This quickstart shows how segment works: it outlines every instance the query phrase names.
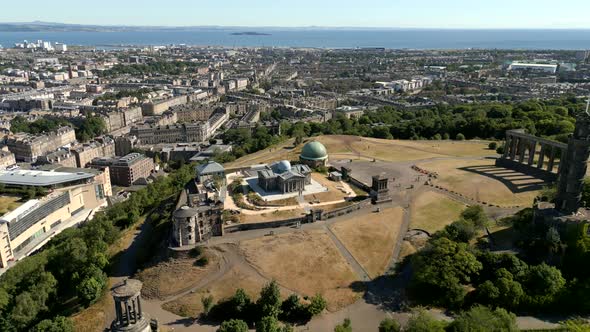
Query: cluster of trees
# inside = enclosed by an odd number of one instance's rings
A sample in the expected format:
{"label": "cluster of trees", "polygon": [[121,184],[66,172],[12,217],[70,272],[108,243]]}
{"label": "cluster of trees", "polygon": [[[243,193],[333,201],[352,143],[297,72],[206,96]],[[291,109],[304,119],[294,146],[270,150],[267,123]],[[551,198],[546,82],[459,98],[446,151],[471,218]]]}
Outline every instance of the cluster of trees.
{"label": "cluster of trees", "polygon": [[[252,301],[243,289],[238,289],[233,296],[214,305],[211,297],[206,297],[202,299],[205,310],[204,315],[209,319],[217,321],[223,321],[217,332],[247,332],[249,327],[255,325],[257,332],[284,332],[293,331],[290,324],[303,323],[307,322],[314,316],[319,314],[325,309],[327,304],[321,295],[317,295],[303,303],[299,297],[294,294],[281,301],[280,290],[276,282],[273,281],[263,287],[258,301]],[[284,325],[279,322],[288,323]]]}
{"label": "cluster of trees", "polygon": [[223,141],[227,144],[231,143],[233,146],[233,151],[219,154],[214,158],[216,161],[221,163],[230,162],[247,154],[253,153],[257,151],[262,150],[276,144],[280,143],[285,138],[280,136],[271,134],[267,128],[263,126],[257,126],[253,132],[249,129],[245,128],[239,129],[228,129],[222,136]]}
{"label": "cluster of trees", "polygon": [[127,89],[119,91],[115,93],[107,93],[95,99],[93,102],[94,105],[98,105],[98,101],[114,100],[118,100],[125,97],[134,97],[141,101],[145,99],[145,94],[149,93],[153,91],[153,89],[147,88],[141,88],[139,89]]}
{"label": "cluster of trees", "polygon": [[68,120],[63,118],[45,117],[40,118],[32,122],[27,121],[23,116],[17,116],[11,120],[11,132],[16,133],[23,132],[33,134],[40,134],[40,133],[53,131],[63,126],[73,126],[78,140],[85,142],[97,136],[107,133],[106,124],[101,117],[88,114],[84,118]]}
{"label": "cluster of trees", "polygon": [[26,133],[36,134],[53,131],[63,126],[68,126],[72,124],[64,119],[40,118],[32,122],[30,122],[22,116],[18,115],[11,120],[10,124],[11,128],[10,128],[13,133],[25,132]]}
{"label": "cluster of trees", "polygon": [[87,306],[97,300],[103,293],[108,283],[107,274],[110,262],[107,249],[118,239],[121,228],[132,226],[141,215],[156,207],[170,197],[178,194],[192,176],[192,167],[188,165],[165,177],[159,178],[151,184],[135,193],[126,201],[118,203],[96,214],[94,218],[80,227],[67,229],[55,237],[38,253],[22,260],[0,277],[0,331],[72,331],[71,323],[59,315]]}
{"label": "cluster of trees", "polygon": [[469,105],[450,106],[440,105],[430,109],[418,110],[397,110],[389,106],[368,112],[358,119],[348,119],[342,115],[323,123],[298,123],[293,125],[286,123],[282,128],[284,133],[291,137],[327,134],[344,134],[389,139],[456,139],[489,138],[502,139],[507,129],[525,128],[530,134],[561,140],[565,140],[568,134],[573,132],[576,113],[584,109],[584,101],[573,97],[545,101],[532,100],[518,103],[489,103]]}
{"label": "cluster of trees", "polygon": [[144,64],[132,64],[128,65],[122,64],[118,64],[109,69],[98,73],[102,77],[112,77],[126,74],[133,75],[152,75],[156,74],[163,75],[179,75],[188,71],[195,70],[199,67],[203,67],[203,64],[194,62],[172,61],[157,61]]}
{"label": "cluster of trees", "polygon": [[471,207],[462,213],[462,218],[433,235],[425,248],[409,259],[414,273],[410,285],[412,295],[420,303],[437,305],[455,309],[465,309],[477,304],[499,307],[516,312],[572,312],[587,313],[590,309],[590,301],[578,301],[582,299],[590,300],[590,270],[584,262],[590,259],[590,241],[586,235],[586,225],[572,225],[559,230],[541,223],[533,223],[532,209],[527,209],[504,221],[512,224],[518,235],[517,245],[522,249],[519,256],[512,253],[497,253],[479,249],[471,244],[479,229],[485,226],[487,220],[481,208]]}

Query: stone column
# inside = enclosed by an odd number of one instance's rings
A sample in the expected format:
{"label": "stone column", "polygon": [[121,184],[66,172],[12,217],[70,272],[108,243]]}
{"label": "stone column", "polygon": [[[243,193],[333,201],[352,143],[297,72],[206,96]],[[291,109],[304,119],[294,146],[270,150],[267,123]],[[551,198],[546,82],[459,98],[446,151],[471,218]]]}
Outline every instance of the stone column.
{"label": "stone column", "polygon": [[544,159],[546,151],[546,144],[541,143],[541,150],[539,154],[539,159],[537,164],[537,168],[542,169],[543,167]]}
{"label": "stone column", "polygon": [[527,140],[523,138],[520,138],[519,147],[519,163],[523,163],[524,161],[525,152],[526,150]]}
{"label": "stone column", "polygon": [[563,148],[565,149],[561,149],[561,153],[560,160],[558,168],[558,174],[561,174],[561,171],[565,160],[567,155],[567,149]]}
{"label": "stone column", "polygon": [[512,137],[511,139],[510,154],[510,158],[511,160],[515,160],[517,145],[519,138],[517,137]]}
{"label": "stone column", "polygon": [[504,146],[504,150],[502,158],[506,159],[508,156],[510,151],[512,140],[512,136],[508,135],[507,134],[506,139]]}
{"label": "stone column", "polygon": [[552,172],[553,172],[555,156],[556,154],[556,147],[552,147],[551,151],[547,168],[547,171]]}
{"label": "stone column", "polygon": [[537,142],[535,141],[531,141],[529,146],[529,150],[528,165],[531,166],[533,165],[536,151],[536,146]]}

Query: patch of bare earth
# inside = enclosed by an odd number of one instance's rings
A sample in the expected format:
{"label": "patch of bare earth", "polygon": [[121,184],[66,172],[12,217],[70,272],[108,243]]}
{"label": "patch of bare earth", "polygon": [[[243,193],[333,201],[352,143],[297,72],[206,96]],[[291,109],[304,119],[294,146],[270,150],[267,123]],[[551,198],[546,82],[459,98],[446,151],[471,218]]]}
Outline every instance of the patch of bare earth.
{"label": "patch of bare earth", "polygon": [[[258,275],[245,271],[238,266],[236,266],[223,275],[224,276],[207,286],[192,293],[187,294],[173,301],[168,302],[162,305],[162,308],[180,316],[187,317],[196,317],[203,312],[202,298],[209,296],[213,297],[215,303],[228,298],[235,294],[236,290],[241,288],[249,295],[252,300],[257,300],[261,289],[268,281]],[[290,293],[281,288],[281,295],[285,299]]]}
{"label": "patch of bare earth", "polygon": [[318,292],[328,301],[328,310],[335,311],[352,303],[361,296],[361,292],[356,292],[351,288],[351,284],[358,280],[355,274],[330,238],[324,230],[317,230],[313,231],[300,231],[245,241],[239,244],[247,260],[261,273],[269,278],[274,279],[280,284],[295,291],[303,296],[312,296]]}
{"label": "patch of bare earth", "polygon": [[204,267],[200,267],[195,264],[197,258],[181,258],[177,259],[171,258],[138,272],[136,278],[143,281],[142,296],[148,299],[155,299],[164,300],[166,298],[190,289],[200,282],[206,275],[215,270],[220,268],[220,257],[209,250],[206,255],[209,260],[208,264]]}
{"label": "patch of bare earth", "polygon": [[334,224],[330,227],[336,235],[351,253],[356,260],[367,270],[371,277],[376,277],[382,274],[386,269],[391,261],[395,245],[399,236],[402,224],[403,211],[400,207],[385,209],[378,213],[369,212],[361,217],[349,218],[343,221]]}

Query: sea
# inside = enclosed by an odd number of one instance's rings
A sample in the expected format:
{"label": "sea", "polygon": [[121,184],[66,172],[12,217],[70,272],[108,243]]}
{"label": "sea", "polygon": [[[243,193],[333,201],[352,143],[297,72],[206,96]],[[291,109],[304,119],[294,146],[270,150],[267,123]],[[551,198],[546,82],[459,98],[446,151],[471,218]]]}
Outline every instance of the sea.
{"label": "sea", "polygon": [[[321,28],[293,29],[246,28],[242,30],[217,28],[213,29],[204,28],[193,30],[168,30],[113,32],[0,32],[0,45],[11,48],[16,42],[40,40],[65,43],[70,45],[94,46],[100,49],[116,48],[128,46],[136,46],[184,44],[194,46],[251,47],[341,48],[431,49],[511,49],[534,50],[575,50],[590,49],[590,30],[474,30],[428,29],[334,29]],[[251,33],[236,35],[236,31]]]}

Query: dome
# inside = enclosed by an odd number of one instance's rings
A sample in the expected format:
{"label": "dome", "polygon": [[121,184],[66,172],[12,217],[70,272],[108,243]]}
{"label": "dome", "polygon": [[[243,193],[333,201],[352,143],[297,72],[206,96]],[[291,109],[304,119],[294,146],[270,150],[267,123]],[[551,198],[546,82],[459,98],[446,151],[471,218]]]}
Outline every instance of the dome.
{"label": "dome", "polygon": [[286,160],[283,160],[277,163],[277,169],[279,173],[283,173],[288,171],[291,170],[291,166],[290,162]]}
{"label": "dome", "polygon": [[317,141],[313,141],[306,144],[303,148],[301,154],[301,158],[307,160],[325,160],[328,156],[327,151],[323,144]]}

